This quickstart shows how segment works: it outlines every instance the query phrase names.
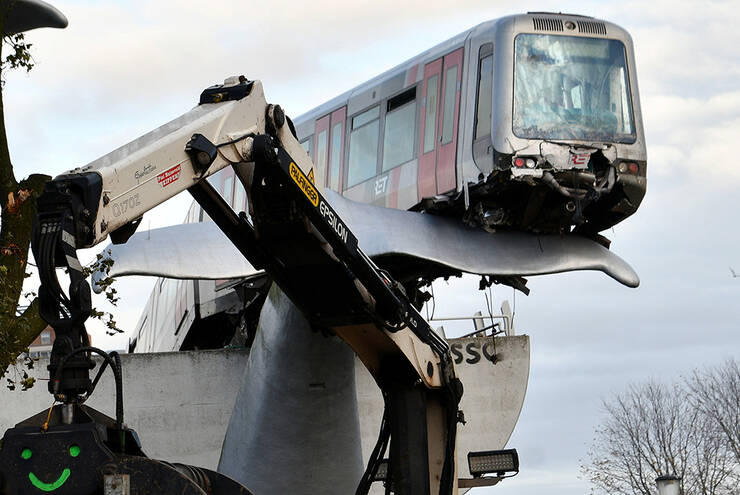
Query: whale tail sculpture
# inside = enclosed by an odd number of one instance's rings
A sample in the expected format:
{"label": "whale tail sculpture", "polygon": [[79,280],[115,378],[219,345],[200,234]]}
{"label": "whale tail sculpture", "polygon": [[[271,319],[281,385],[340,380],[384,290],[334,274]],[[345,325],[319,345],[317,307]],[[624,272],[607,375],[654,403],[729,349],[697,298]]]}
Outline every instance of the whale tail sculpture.
{"label": "whale tail sculpture", "polygon": [[44,27],[59,28],[64,28],[68,26],[68,21],[64,14],[48,3],[41,0],[17,0],[13,1],[4,1],[0,3],[0,14],[5,21],[1,27],[3,35],[12,35],[35,29]]}

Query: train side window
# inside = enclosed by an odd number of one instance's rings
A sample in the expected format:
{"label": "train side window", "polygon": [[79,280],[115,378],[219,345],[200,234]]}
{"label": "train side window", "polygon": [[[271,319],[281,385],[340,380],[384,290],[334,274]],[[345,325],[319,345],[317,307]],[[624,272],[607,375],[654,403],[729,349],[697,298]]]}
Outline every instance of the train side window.
{"label": "train side window", "polygon": [[214,189],[220,193],[223,193],[222,187],[223,169],[207,177],[206,179]]}
{"label": "train side window", "polygon": [[388,100],[385,124],[383,154],[383,172],[412,159],[414,154],[416,114],[416,86]]}
{"label": "train side window", "polygon": [[227,204],[233,207],[233,195],[234,175],[229,175],[231,176],[226,177],[224,181],[224,185],[223,198]]}
{"label": "train side window", "polygon": [[492,140],[491,131],[492,127],[493,79],[493,43],[486,43],[481,46],[479,53],[475,119],[474,123],[473,154],[474,161],[479,168],[484,171],[489,171],[493,165],[492,158]]}
{"label": "train side window", "polygon": [[580,110],[583,108],[582,103],[582,86],[578,85],[572,88],[570,92],[570,97],[572,108]]}
{"label": "train side window", "polygon": [[[143,332],[147,323],[148,318],[148,314],[145,314],[143,320],[136,336],[133,341],[130,345],[129,352],[133,352],[136,347],[136,345],[141,338]],[[152,306],[149,314],[152,314],[151,311],[154,307]],[[146,334],[144,336],[146,339]]]}
{"label": "train side window", "polygon": [[[207,177],[206,179],[209,183],[217,192],[223,196],[224,192],[224,175],[228,169],[222,169]],[[202,216],[202,221],[207,222],[213,221],[210,217],[205,211],[201,210]]]}
{"label": "train side window", "polygon": [[187,213],[184,224],[185,223],[193,223],[197,222],[198,203],[194,201],[190,206]]}
{"label": "train side window", "polygon": [[322,130],[317,137],[316,155],[315,166],[316,164],[317,177],[323,178],[325,177],[325,173],[327,161],[327,130]]}
{"label": "train side window", "polygon": [[423,152],[427,153],[434,150],[435,144],[436,123],[437,117],[436,115],[438,103],[438,76],[434,75],[428,79],[427,86],[425,121],[424,142]]}
{"label": "train side window", "polygon": [[308,155],[312,160],[313,158],[311,146],[313,138],[313,135],[306,138],[303,142],[302,140],[301,144]]}
{"label": "train side window", "polygon": [[492,93],[493,71],[493,62],[492,43],[487,43],[481,47],[479,57],[479,67],[477,90],[477,105],[475,129],[474,139],[478,139],[491,134],[492,112]]}
{"label": "train side window", "polygon": [[234,202],[233,207],[236,212],[244,211],[246,208],[246,192],[244,187],[240,180],[235,180],[234,198]]}
{"label": "train side window", "polygon": [[446,144],[451,142],[453,138],[454,119],[455,99],[457,84],[458,65],[455,65],[447,70],[445,74],[444,107],[441,144]]}
{"label": "train side window", "polygon": [[353,117],[349,145],[349,156],[347,172],[347,187],[351,187],[376,175],[377,169],[380,114],[380,107],[376,106]]}

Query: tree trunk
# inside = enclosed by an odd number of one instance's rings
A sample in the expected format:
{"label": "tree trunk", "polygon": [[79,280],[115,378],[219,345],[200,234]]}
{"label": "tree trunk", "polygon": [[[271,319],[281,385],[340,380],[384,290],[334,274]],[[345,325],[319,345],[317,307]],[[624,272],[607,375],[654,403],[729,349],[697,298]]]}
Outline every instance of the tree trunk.
{"label": "tree trunk", "polygon": [[[32,224],[36,211],[36,201],[49,177],[45,175],[34,174],[18,183],[14,174],[5,129],[3,99],[0,91],[0,297],[0,370],[4,370],[15,361],[18,355],[25,350],[40,332],[45,328],[45,324],[38,314],[38,302],[35,298],[32,303],[21,315],[17,315],[18,304],[26,276]],[[2,44],[0,44],[0,59],[2,59]]]}

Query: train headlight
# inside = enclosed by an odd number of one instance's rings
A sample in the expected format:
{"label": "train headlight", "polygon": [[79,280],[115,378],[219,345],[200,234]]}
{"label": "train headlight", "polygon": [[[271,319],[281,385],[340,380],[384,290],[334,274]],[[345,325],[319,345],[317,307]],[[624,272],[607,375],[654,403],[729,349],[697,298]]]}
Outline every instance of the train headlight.
{"label": "train headlight", "polygon": [[537,164],[536,160],[532,158],[515,157],[513,160],[513,165],[518,168],[523,168],[525,167],[531,169],[535,168]]}
{"label": "train headlight", "polygon": [[621,162],[618,166],[618,171],[623,174],[628,173],[635,175],[637,175],[639,171],[639,167],[637,163],[633,162]]}

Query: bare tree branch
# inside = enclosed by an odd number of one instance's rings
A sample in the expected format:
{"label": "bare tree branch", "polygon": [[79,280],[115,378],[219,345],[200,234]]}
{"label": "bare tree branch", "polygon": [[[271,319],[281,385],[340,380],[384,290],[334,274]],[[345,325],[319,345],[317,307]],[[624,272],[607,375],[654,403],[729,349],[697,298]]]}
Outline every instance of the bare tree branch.
{"label": "bare tree branch", "polygon": [[729,359],[719,366],[695,371],[687,380],[687,386],[691,392],[692,404],[706,416],[711,419],[723,434],[737,462],[740,463],[740,367],[735,359]]}
{"label": "bare tree branch", "polygon": [[[727,374],[721,374],[722,379],[715,380],[711,395],[702,399],[703,408],[698,407],[691,388],[678,384],[668,387],[655,382],[630,386],[626,392],[604,402],[606,419],[596,431],[595,438],[587,456],[589,461],[581,466],[582,473],[593,485],[596,493],[605,493],[611,495],[654,495],[656,491],[655,479],[661,475],[674,474],[682,478],[682,494],[687,495],[727,495],[739,493],[736,475],[740,466],[732,451],[730,443],[724,437],[725,428],[706,410],[718,415],[714,398],[717,389],[726,387]],[[725,427],[735,420],[723,415]],[[698,383],[709,383],[702,374]]]}

